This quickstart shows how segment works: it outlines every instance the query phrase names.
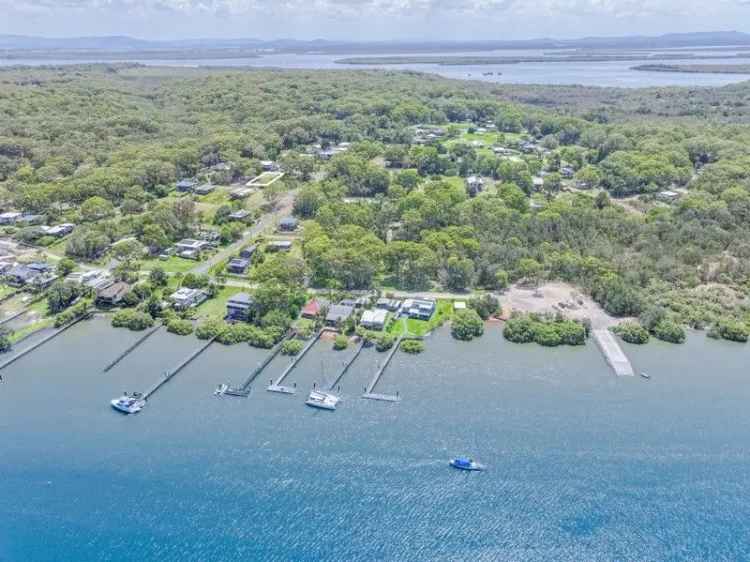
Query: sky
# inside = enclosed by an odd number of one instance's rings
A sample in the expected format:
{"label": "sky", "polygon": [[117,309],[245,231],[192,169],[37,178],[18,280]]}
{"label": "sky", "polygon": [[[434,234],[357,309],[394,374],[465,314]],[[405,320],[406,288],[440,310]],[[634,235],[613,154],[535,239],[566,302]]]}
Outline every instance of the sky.
{"label": "sky", "polygon": [[750,0],[0,0],[0,33],[62,37],[98,35],[126,35],[147,39],[212,38],[281,38],[350,40],[431,39],[457,40],[474,39],[520,39],[546,37],[569,38],[697,31],[750,31]]}

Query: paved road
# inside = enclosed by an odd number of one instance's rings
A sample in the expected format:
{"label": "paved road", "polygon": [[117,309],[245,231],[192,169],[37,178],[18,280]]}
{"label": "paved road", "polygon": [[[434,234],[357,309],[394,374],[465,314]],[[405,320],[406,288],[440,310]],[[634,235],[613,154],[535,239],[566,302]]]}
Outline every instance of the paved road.
{"label": "paved road", "polygon": [[193,274],[207,274],[213,266],[233,256],[237,255],[243,247],[255,238],[266,231],[274,228],[282,218],[290,216],[293,210],[294,198],[293,194],[287,193],[279,200],[274,211],[264,215],[250,228],[244,233],[241,239],[223,249],[207,260],[196,265],[191,271]]}

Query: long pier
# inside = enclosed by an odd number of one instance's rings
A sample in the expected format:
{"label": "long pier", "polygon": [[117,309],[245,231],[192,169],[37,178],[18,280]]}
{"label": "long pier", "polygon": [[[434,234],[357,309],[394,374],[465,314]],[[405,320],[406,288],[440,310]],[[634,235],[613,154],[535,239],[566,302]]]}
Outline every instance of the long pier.
{"label": "long pier", "polygon": [[0,364],[0,370],[2,370],[14,363],[64,332],[81,321],[89,317],[89,315],[84,315],[61,327],[54,330],[54,332],[28,347],[22,350],[12,357],[1,363]]}
{"label": "long pier", "polygon": [[249,375],[240,387],[231,387],[224,392],[225,395],[239,397],[247,397],[249,396],[252,384],[255,380],[262,372],[278,355],[280,353],[284,343],[295,336],[297,334],[292,333],[277,344],[275,348],[269,354]]}
{"label": "long pier", "polygon": [[216,337],[213,337],[204,344],[202,345],[178,365],[170,371],[167,371],[161,379],[145,392],[142,395],[142,399],[147,400],[154,394],[164,385],[168,382],[201,354],[215,341]]}
{"label": "long pier", "polygon": [[312,348],[326,330],[322,329],[317,332],[317,333],[307,344],[293,360],[276,380],[271,382],[271,384],[267,387],[267,391],[285,394],[296,394],[296,388],[284,386],[283,383],[286,378],[294,369],[311,348]]}
{"label": "long pier", "polygon": [[344,376],[361,353],[366,345],[366,342],[363,338],[356,351],[353,355],[343,366],[341,370],[335,379],[331,383],[328,387],[328,391],[333,391],[338,385]]}
{"label": "long pier", "polygon": [[400,401],[400,397],[398,394],[394,395],[390,395],[375,393],[373,391],[398,350],[405,336],[401,335],[395,343],[392,349],[389,353],[384,362],[377,371],[366,388],[362,398],[367,399],[394,402]]}
{"label": "long pier", "polygon": [[618,376],[634,376],[634,371],[632,365],[620,346],[612,332],[606,329],[593,330],[594,339],[604,355],[607,362]]}
{"label": "long pier", "polygon": [[149,331],[120,354],[110,363],[103,369],[103,372],[108,372],[118,364],[143,343],[163,327],[163,325],[159,325]]}

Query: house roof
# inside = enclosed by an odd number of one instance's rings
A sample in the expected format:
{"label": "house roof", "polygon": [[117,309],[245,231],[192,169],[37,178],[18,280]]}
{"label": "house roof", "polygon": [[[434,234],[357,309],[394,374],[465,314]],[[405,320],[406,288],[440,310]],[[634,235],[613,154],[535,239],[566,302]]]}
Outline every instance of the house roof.
{"label": "house roof", "polygon": [[326,319],[330,321],[334,321],[343,320],[349,318],[354,312],[354,308],[350,306],[344,305],[334,305],[331,306],[327,315]]}
{"label": "house roof", "polygon": [[236,305],[249,306],[255,302],[252,296],[247,293],[241,292],[232,296],[227,302],[228,305]]}
{"label": "house roof", "polygon": [[316,299],[312,299],[304,306],[301,312],[303,315],[314,316],[320,313],[322,307],[320,303]]}
{"label": "house roof", "polygon": [[128,284],[123,282],[117,282],[100,290],[97,295],[100,298],[106,299],[110,299],[115,298],[128,292],[130,288]]}
{"label": "house roof", "polygon": [[377,309],[373,310],[368,310],[364,312],[361,319],[361,323],[366,324],[384,324],[387,318],[387,311],[382,309]]}

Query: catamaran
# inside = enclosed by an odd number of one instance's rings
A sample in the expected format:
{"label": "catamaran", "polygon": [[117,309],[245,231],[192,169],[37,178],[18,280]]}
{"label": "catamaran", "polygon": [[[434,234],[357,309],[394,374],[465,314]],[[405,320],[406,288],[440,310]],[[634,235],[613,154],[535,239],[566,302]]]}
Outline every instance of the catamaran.
{"label": "catamaran", "polygon": [[305,404],[312,407],[320,409],[330,410],[332,411],[336,409],[336,406],[340,399],[339,397],[331,393],[312,390]]}
{"label": "catamaran", "polygon": [[131,395],[125,393],[120,398],[111,400],[111,404],[114,409],[127,414],[134,414],[140,412],[147,402],[142,397],[141,393],[134,393]]}

